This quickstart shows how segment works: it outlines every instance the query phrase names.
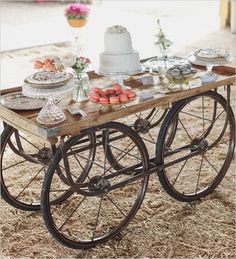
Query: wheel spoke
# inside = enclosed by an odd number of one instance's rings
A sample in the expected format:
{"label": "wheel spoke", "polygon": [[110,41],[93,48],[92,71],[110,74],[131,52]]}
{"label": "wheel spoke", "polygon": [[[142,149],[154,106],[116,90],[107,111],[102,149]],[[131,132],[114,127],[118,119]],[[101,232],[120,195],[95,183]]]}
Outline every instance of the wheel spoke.
{"label": "wheel spoke", "polygon": [[[115,158],[116,163],[117,163],[128,153],[135,147],[135,145],[127,151],[117,160],[117,158]],[[109,170],[113,167],[111,165],[107,171]],[[112,173],[113,172],[111,172],[111,173]],[[110,171],[109,171],[109,172],[110,172]]]}
{"label": "wheel spoke", "polygon": [[72,153],[80,167],[81,167],[82,171],[84,170],[84,169],[78,158],[76,156],[73,150],[71,148],[69,149],[73,152]]}
{"label": "wheel spoke", "polygon": [[218,170],[217,170],[213,164],[207,159],[205,155],[203,155],[204,159],[207,161],[217,174],[219,174]]}
{"label": "wheel spoke", "polygon": [[15,198],[17,200],[24,191],[34,180],[44,168],[43,166],[37,173],[29,182]]}
{"label": "wheel spoke", "polygon": [[202,154],[201,161],[199,170],[198,177],[195,191],[195,195],[197,193],[199,181],[202,168],[203,160],[203,156]]}
{"label": "wheel spoke", "polygon": [[176,182],[179,176],[183,170],[188,160],[189,159],[186,159],[180,170],[177,175],[175,179],[172,184],[173,187]]}
{"label": "wheel spoke", "polygon": [[[76,153],[75,155],[84,159],[87,161],[88,161],[97,166],[101,168],[102,169],[104,169],[104,167],[96,162],[85,157],[80,154],[78,154]],[[114,173],[113,172],[109,170],[111,169],[106,169],[106,173],[108,170],[110,173]]]}
{"label": "wheel spoke", "polygon": [[144,138],[146,137],[141,136],[142,139],[152,144],[157,144],[155,142],[150,140],[151,139]]}
{"label": "wheel spoke", "polygon": [[73,215],[75,212],[86,198],[88,196],[84,196],[84,197],[80,202],[74,209],[70,214],[68,217],[64,222],[58,229],[61,230],[67,222]]}
{"label": "wheel spoke", "polygon": [[39,148],[28,140],[26,138],[19,134],[20,137],[30,144],[38,150],[40,151],[40,148]]}
{"label": "wheel spoke", "polygon": [[155,144],[155,141],[149,131],[147,132],[154,144]]}
{"label": "wheel spoke", "polygon": [[[211,121],[211,123],[210,127],[213,127],[217,119],[218,120],[220,117],[224,112],[224,109],[215,119]],[[200,139],[204,137],[204,136],[208,130],[207,128],[202,134],[201,133]]]}
{"label": "wheel spoke", "polygon": [[150,120],[148,121],[151,123],[158,112],[160,110],[158,109],[157,108],[154,114]]}
{"label": "wheel spoke", "polygon": [[23,163],[27,161],[28,160],[24,160],[19,162],[18,162],[14,164],[3,169],[2,170],[2,171],[6,170],[15,166]]}
{"label": "wheel spoke", "polygon": [[95,234],[97,227],[99,219],[100,212],[103,198],[103,194],[100,199],[100,201],[98,211],[97,213],[95,225],[92,237],[92,242],[94,240]]}
{"label": "wheel spoke", "polygon": [[201,116],[194,114],[184,111],[180,111],[180,113],[181,113],[191,116],[201,119],[205,120],[206,121],[212,122],[212,120],[205,118],[204,118]]}
{"label": "wheel spoke", "polygon": [[192,139],[189,133],[183,124],[178,115],[178,119],[184,130],[191,141],[192,141]]}
{"label": "wheel spoke", "polygon": [[[126,152],[123,150],[110,144],[109,143],[109,147],[111,147],[119,151],[121,151],[121,153],[124,153],[125,152],[125,155],[129,153],[133,148],[127,151]],[[129,154],[130,156],[136,159],[139,159],[140,161],[140,158],[132,154]]]}
{"label": "wheel spoke", "polygon": [[104,177],[107,171],[106,169],[107,155],[107,148],[108,144],[109,132],[108,128],[106,128],[105,133],[105,140],[104,155],[104,162],[103,166],[104,170],[103,173],[103,175]]}
{"label": "wheel spoke", "polygon": [[204,117],[205,119],[204,108],[204,96],[202,96],[202,121],[203,125],[202,128],[203,126],[202,132],[203,136],[203,140],[205,137],[205,133],[204,135],[205,129],[205,122]]}
{"label": "wheel spoke", "polygon": [[[72,153],[80,167],[81,167],[82,171],[83,174],[84,170],[84,169],[82,165],[79,160],[75,154],[75,153],[71,148],[69,149],[73,152]],[[90,181],[90,178],[87,174],[87,176]],[[79,178],[77,177],[76,177],[73,175],[75,178]]]}
{"label": "wheel spoke", "polygon": [[113,200],[112,198],[108,196],[108,193],[106,196],[109,200],[119,211],[124,217],[128,217],[127,216],[118,206]]}
{"label": "wheel spoke", "polygon": [[230,139],[228,139],[226,140],[216,144],[214,147],[214,148],[219,145],[226,143],[230,141]]}

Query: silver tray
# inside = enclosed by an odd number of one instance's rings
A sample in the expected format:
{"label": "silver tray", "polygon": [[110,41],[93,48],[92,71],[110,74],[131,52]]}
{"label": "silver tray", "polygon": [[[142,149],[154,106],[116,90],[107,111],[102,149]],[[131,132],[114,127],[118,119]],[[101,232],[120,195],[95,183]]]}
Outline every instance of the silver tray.
{"label": "silver tray", "polygon": [[147,69],[152,69],[153,72],[158,72],[159,67],[163,67],[164,63],[167,67],[167,68],[171,67],[175,65],[183,65],[187,63],[189,63],[188,59],[183,57],[177,56],[172,56],[165,60],[164,62],[164,59],[160,57],[158,57],[152,58],[143,63],[143,66]]}
{"label": "silver tray", "polygon": [[8,94],[2,96],[0,100],[1,104],[6,107],[13,110],[34,110],[39,109],[43,107],[45,103],[45,99],[38,99],[30,98],[25,96],[20,92],[17,92]]}

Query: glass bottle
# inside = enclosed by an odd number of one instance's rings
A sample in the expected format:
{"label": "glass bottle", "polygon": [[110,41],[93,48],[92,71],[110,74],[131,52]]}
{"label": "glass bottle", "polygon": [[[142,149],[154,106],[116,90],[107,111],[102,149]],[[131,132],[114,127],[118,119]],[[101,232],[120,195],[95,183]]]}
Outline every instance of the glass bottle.
{"label": "glass bottle", "polygon": [[89,88],[89,78],[86,72],[84,71],[80,72],[77,72],[75,78],[75,90],[73,96],[73,100],[77,102],[81,102],[86,101],[90,98],[88,98]]}

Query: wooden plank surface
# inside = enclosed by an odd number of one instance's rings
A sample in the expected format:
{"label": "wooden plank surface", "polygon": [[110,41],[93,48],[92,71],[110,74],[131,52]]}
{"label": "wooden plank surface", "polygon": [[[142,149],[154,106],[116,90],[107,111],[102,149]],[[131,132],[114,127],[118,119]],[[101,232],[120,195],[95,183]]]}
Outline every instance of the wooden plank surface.
{"label": "wooden plank surface", "polygon": [[[69,102],[66,100],[60,104],[66,116],[66,120],[60,124],[51,126],[41,125],[36,122],[36,118],[38,114],[39,110],[33,111],[25,111],[17,112],[10,110],[5,107],[1,106],[1,116],[2,120],[16,128],[49,140],[55,142],[56,137],[68,134],[71,135],[77,134],[80,130],[96,126],[103,123],[119,119],[132,114],[156,107],[166,105],[174,102],[221,86],[235,83],[235,68],[227,67],[218,67],[216,72],[219,74],[218,80],[212,83],[198,86],[191,89],[179,92],[167,94],[156,93],[154,99],[140,103],[139,102],[139,97],[134,101],[124,105],[117,106],[110,108],[100,109],[102,106],[89,101],[81,103],[81,108],[87,112],[88,116],[83,118],[79,115],[72,116],[67,110],[68,106],[75,105],[73,102]],[[138,95],[144,92],[149,92],[153,90],[153,86],[143,86],[138,79],[143,75],[137,75],[125,83],[132,88]],[[102,87],[110,85],[112,82],[109,78],[97,75],[93,72],[89,73],[91,87]],[[19,91],[19,88],[15,88],[14,91]],[[5,91],[0,94],[5,94],[9,92]]]}

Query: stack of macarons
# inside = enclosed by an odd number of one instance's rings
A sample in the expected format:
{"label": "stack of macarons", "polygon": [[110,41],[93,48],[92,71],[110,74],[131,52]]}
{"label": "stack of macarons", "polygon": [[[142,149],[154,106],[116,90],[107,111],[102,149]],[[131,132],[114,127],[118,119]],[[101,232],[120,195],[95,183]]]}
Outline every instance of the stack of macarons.
{"label": "stack of macarons", "polygon": [[122,90],[120,85],[117,83],[116,83],[112,85],[112,88],[107,89],[93,88],[90,93],[89,96],[90,96],[90,100],[97,103],[107,105],[115,105],[123,103],[126,103],[135,99],[136,97],[136,93],[133,91],[129,89]]}

